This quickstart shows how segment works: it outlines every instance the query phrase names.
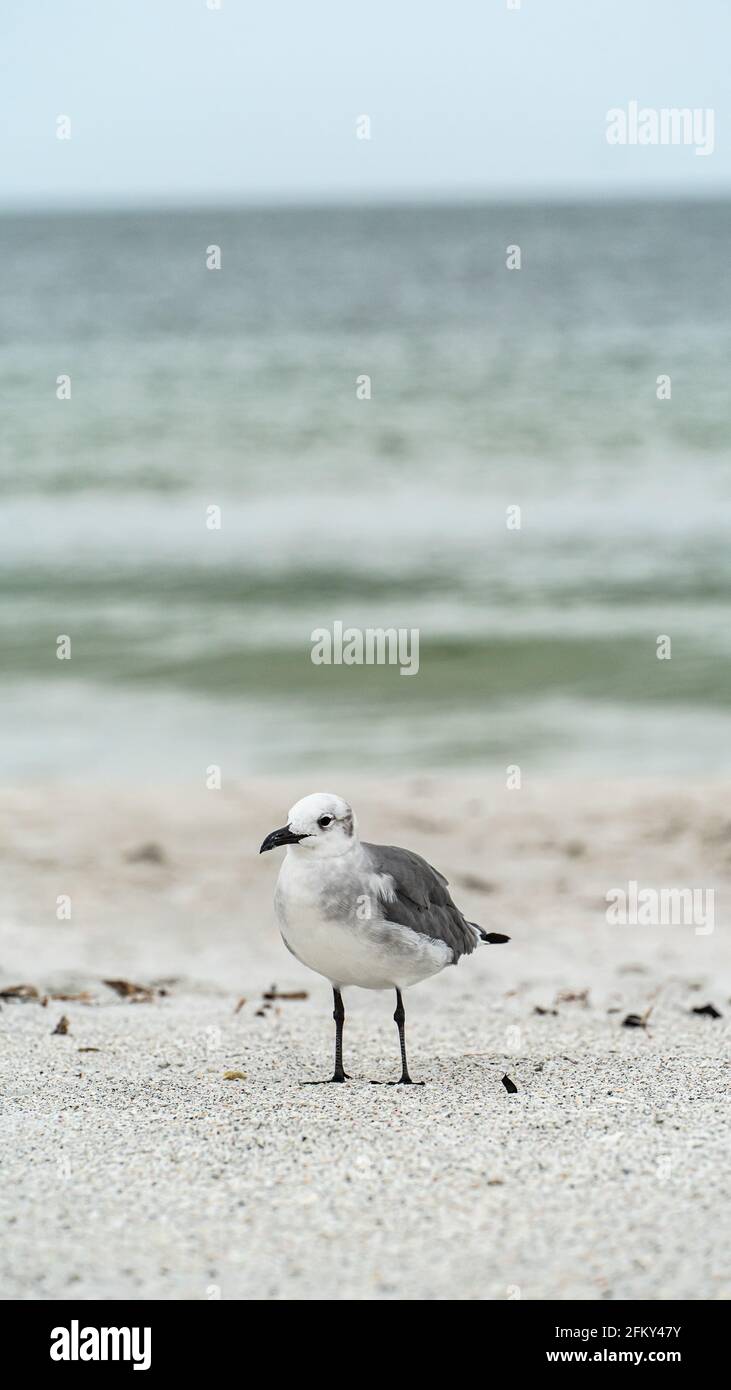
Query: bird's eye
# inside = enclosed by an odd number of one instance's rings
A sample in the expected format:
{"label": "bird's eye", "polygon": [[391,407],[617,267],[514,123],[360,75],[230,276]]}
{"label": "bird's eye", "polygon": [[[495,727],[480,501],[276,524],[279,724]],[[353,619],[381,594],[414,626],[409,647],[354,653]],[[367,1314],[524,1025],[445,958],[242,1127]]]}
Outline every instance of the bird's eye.
{"label": "bird's eye", "polygon": [[318,825],[322,828],[326,828],[332,823],[333,817],[325,815],[318,819]]}

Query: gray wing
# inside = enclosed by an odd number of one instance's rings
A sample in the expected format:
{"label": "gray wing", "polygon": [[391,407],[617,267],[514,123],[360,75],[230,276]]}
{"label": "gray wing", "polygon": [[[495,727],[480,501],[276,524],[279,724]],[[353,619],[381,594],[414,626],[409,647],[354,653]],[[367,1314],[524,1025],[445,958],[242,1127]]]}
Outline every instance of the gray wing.
{"label": "gray wing", "polygon": [[471,953],[478,943],[480,929],[466,920],[454,903],[448,890],[446,878],[416,853],[397,847],[364,843],[374,872],[392,877],[396,897],[393,901],[382,901],[380,905],[384,919],[412,929],[430,937],[444,941],[452,950],[455,964],[463,954]]}

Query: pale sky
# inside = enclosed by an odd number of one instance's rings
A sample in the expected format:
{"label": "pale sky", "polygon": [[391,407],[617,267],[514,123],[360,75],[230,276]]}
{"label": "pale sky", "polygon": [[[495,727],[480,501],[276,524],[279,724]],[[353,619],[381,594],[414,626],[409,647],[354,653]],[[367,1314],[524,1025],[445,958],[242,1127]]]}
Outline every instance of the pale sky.
{"label": "pale sky", "polygon": [[[209,11],[215,0],[5,0],[0,13],[0,197],[5,206],[292,201],[641,194],[723,195],[731,192],[731,157],[729,153],[731,0],[523,0],[516,11],[502,0],[228,0]],[[634,100],[651,107],[713,108],[716,150],[701,158],[689,147],[610,147],[605,140],[605,112]],[[56,139],[56,118],[70,116],[71,140]],[[371,140],[356,140],[356,118],[370,117]]]}

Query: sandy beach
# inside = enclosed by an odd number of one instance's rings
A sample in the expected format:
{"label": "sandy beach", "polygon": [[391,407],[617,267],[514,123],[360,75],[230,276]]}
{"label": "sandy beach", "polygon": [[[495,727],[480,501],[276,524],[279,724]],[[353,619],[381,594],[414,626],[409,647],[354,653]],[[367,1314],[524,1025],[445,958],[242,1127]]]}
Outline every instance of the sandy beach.
{"label": "sandy beach", "polygon": [[[253,781],[220,791],[30,786],[2,796],[3,901],[0,988],[31,985],[39,997],[1,999],[0,1028],[2,1147],[0,1286],[4,1298],[309,1299],[712,1299],[729,1297],[728,1024],[731,966],[726,918],[731,870],[729,787],[618,783],[541,786],[510,793],[501,786],[462,777],[337,787],[355,804],[364,837],[412,846],[443,869],[467,915],[513,938],[507,948],[487,948],[406,995],[410,1060],[423,1088],[374,1087],[397,1074],[397,1041],[390,995],[346,993],[346,1066],[355,1079],[343,1088],[300,1084],[330,1074],[332,1035],[330,987],[298,965],[280,943],[270,906],[278,856],[257,856],[259,842],[309,786]],[[703,935],[691,925],[617,926],[606,921],[606,892],[634,880],[645,886],[714,887],[715,927]],[[58,920],[56,900],[68,897],[72,916]],[[105,979],[144,987],[122,996]],[[692,1012],[711,1002],[722,1018]],[[308,997],[266,1000],[271,990]],[[622,1026],[635,1013],[645,1026]]]}

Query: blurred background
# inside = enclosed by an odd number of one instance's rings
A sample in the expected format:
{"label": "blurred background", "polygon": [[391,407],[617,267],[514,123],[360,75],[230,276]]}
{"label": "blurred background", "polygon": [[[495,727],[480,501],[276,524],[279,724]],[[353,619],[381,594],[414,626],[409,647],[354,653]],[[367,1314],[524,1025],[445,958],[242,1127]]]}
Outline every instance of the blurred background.
{"label": "blurred background", "polygon": [[[731,20],[720,0],[686,7],[619,0],[599,14],[577,0],[456,3],[446,31],[441,4],[372,5],[357,15],[336,4],[250,6],[134,1],[102,11],[83,0],[36,3],[2,16],[3,211],[0,217],[2,441],[2,772],[5,777],[200,779],[213,762],[232,775],[334,770],[497,769],[516,762],[546,774],[710,774],[731,768],[729,364],[731,309],[727,65]],[[616,148],[605,143],[605,111],[630,102],[715,109],[716,150],[707,158],[686,147]],[[312,666],[310,631],[333,624],[420,629],[420,674],[406,679],[394,668]],[[56,660],[57,635],[71,636],[72,661]],[[656,660],[658,635],[672,637],[672,661]],[[672,377],[672,400],[657,400],[658,375]],[[206,247],[221,246],[222,269],[207,270]],[[506,507],[521,506],[521,530],[506,529]],[[521,246],[522,269],[505,269],[509,245]],[[71,400],[56,399],[58,375],[71,376]],[[221,507],[221,530],[206,528],[209,506]],[[57,140],[58,115],[70,117],[71,139]],[[357,399],[356,381],[370,376],[371,400]],[[372,138],[355,138],[365,113]]]}

